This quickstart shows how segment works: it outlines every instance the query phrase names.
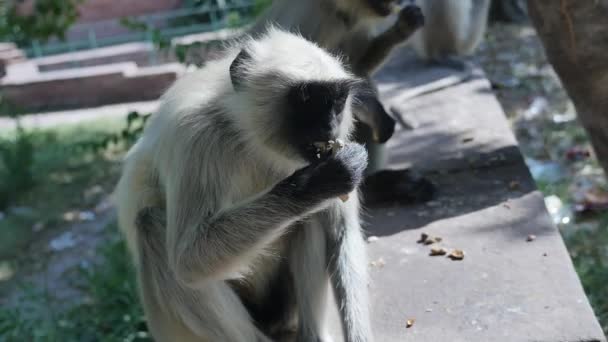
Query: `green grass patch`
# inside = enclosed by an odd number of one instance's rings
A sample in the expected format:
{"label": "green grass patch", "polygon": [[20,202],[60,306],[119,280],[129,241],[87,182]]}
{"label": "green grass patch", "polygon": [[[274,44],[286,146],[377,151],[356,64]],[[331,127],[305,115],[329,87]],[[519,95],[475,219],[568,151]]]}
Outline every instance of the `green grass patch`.
{"label": "green grass patch", "polygon": [[[582,222],[577,220],[562,227],[561,232],[574,265],[583,286],[596,315],[606,335],[608,335],[608,297],[606,293],[606,287],[608,283],[608,213],[592,217]],[[554,183],[546,182],[537,182],[539,189],[546,195],[557,195],[566,205],[570,199],[569,180]]]}
{"label": "green grass patch", "polygon": [[565,234],[564,238],[576,269],[587,295],[604,331],[608,336],[608,296],[606,292],[608,281],[608,214],[604,214],[598,221],[596,225],[578,230],[569,234]]}
{"label": "green grass patch", "polygon": [[[0,258],[12,257],[26,246],[33,235],[32,228],[37,223],[49,227],[61,222],[63,213],[70,210],[90,208],[97,204],[98,198],[87,190],[96,187],[104,192],[110,192],[120,172],[120,159],[126,148],[124,144],[117,144],[110,148],[102,150],[91,148],[91,144],[99,142],[111,134],[117,134],[124,126],[124,119],[96,121],[50,129],[17,132],[16,130],[4,133],[0,140],[0,145],[11,154],[11,158],[0,158],[0,211],[4,211],[6,217],[0,221]],[[24,139],[29,148],[25,149],[18,147]],[[13,161],[22,158],[23,162]]]}
{"label": "green grass patch", "polygon": [[139,302],[133,268],[123,240],[118,237],[116,224],[108,227],[116,238],[100,248],[101,262],[93,267],[81,268],[83,282],[81,288],[85,295],[83,300],[63,312],[54,311],[55,304],[50,296],[41,289],[26,288],[23,304],[15,309],[0,309],[0,340],[8,342],[30,341],[35,342],[105,341],[110,342],[151,341],[148,335],[142,308]]}

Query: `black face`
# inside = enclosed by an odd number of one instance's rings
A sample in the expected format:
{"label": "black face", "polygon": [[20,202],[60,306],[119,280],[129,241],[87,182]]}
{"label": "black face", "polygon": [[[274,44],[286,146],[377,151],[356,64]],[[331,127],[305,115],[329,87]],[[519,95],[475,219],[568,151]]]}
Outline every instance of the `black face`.
{"label": "black face", "polygon": [[403,1],[401,0],[365,0],[370,8],[380,16],[384,17],[389,15],[393,12],[392,11],[393,4],[399,4]]}
{"label": "black face", "polygon": [[339,127],[342,121],[344,108],[351,86],[348,82],[341,82],[309,82],[293,85],[289,90],[287,96],[288,115],[286,122],[287,140],[308,160],[314,160],[316,156],[316,150],[312,144],[316,142],[326,142],[330,140],[334,140],[338,137]]}

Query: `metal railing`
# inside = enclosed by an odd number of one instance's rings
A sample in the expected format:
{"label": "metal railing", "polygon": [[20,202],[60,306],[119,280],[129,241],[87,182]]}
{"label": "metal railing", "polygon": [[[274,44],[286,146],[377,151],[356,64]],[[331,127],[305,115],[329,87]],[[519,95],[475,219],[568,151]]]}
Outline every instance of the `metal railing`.
{"label": "metal railing", "polygon": [[[254,19],[255,0],[212,0],[198,7],[185,8],[159,13],[106,20],[83,24],[75,25],[68,33],[66,41],[55,41],[44,44],[34,40],[30,47],[24,49],[28,57],[40,57],[62,53],[79,51],[138,41],[156,42],[161,39],[169,39],[174,37],[197,33],[211,32],[226,28],[243,26]],[[137,23],[140,28],[129,30],[123,22]],[[107,34],[109,27],[123,31],[117,34]]]}

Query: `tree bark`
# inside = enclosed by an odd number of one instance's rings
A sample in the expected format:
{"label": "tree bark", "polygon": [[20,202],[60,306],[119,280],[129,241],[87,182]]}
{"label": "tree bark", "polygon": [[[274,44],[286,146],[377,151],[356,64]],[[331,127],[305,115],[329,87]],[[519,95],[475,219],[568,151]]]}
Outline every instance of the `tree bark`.
{"label": "tree bark", "polygon": [[531,20],[544,46],[547,57],[559,76],[565,89],[575,105],[579,120],[587,131],[589,135],[597,157],[607,175],[608,173],[608,0],[528,0],[528,9]]}

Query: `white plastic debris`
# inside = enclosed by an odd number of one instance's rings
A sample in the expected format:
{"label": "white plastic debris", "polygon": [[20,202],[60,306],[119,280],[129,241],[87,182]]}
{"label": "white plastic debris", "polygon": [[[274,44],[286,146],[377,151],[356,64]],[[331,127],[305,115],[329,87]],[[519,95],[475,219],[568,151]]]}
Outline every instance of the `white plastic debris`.
{"label": "white plastic debris", "polygon": [[534,99],[530,105],[523,114],[523,118],[526,120],[532,120],[538,117],[548,108],[549,104],[548,100],[544,97],[540,96],[535,98]]}
{"label": "white plastic debris", "polygon": [[83,211],[78,214],[78,216],[79,220],[84,221],[90,221],[94,220],[96,216],[94,212],[90,211]]}
{"label": "white plastic debris", "polygon": [[551,216],[553,221],[555,225],[566,224],[570,224],[572,217],[572,212],[569,207],[565,206],[559,197],[554,195],[545,197],[544,201],[548,211]]}
{"label": "white plastic debris", "polygon": [[74,236],[73,233],[68,231],[62,234],[56,238],[50,241],[49,245],[51,250],[56,251],[61,251],[70,248],[74,247],[76,245],[76,241]]}

